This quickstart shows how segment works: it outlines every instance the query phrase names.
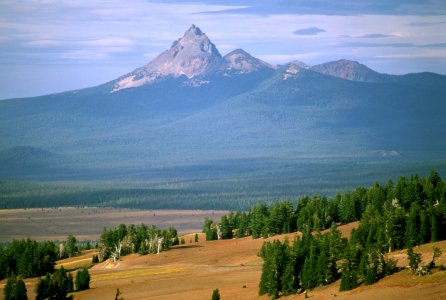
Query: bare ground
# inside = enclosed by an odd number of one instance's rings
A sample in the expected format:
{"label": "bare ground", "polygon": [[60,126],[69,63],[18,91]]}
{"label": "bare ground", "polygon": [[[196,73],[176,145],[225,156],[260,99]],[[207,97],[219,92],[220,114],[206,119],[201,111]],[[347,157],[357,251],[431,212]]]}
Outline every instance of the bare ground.
{"label": "bare ground", "polygon": [[227,213],[226,211],[192,210],[142,210],[86,207],[82,208],[65,207],[63,208],[47,208],[25,209],[0,210],[0,242],[6,242],[15,239],[20,239],[29,237],[36,240],[65,240],[69,234],[75,235],[78,240],[97,240],[99,237],[104,227],[110,228],[122,223],[125,224],[138,224],[143,223],[156,225],[162,228],[173,226],[182,234],[193,232],[201,231],[205,217],[209,216],[218,221],[222,215]]}

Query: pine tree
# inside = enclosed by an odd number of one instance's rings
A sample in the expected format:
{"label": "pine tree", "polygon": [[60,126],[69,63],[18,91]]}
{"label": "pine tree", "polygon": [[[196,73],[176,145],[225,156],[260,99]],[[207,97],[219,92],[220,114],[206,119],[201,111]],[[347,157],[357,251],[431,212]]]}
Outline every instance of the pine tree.
{"label": "pine tree", "polygon": [[26,300],[28,299],[27,295],[27,291],[26,286],[24,282],[20,277],[17,281],[16,285],[15,298],[13,299],[18,300]]}
{"label": "pine tree", "polygon": [[49,284],[48,295],[49,293],[49,299],[52,300],[67,299],[68,288],[68,278],[67,273],[63,267],[62,267],[56,271],[51,278]]}
{"label": "pine tree", "polygon": [[73,286],[74,288],[73,280],[73,276],[68,271],[67,276],[67,292],[69,293],[73,292]]}
{"label": "pine tree", "polygon": [[36,293],[36,300],[41,300],[45,299],[49,297],[49,290],[50,276],[48,273],[43,279],[39,277],[37,283],[35,291]]}
{"label": "pine tree", "polygon": [[302,284],[304,288],[309,290],[314,288],[318,285],[317,260],[318,251],[315,239],[314,239],[311,244],[310,249],[309,256],[305,259],[300,277]]}
{"label": "pine tree", "polygon": [[348,266],[348,262],[346,261],[343,266],[341,280],[340,287],[340,291],[346,291],[351,290],[354,286],[352,282],[351,270],[350,270]]}
{"label": "pine tree", "polygon": [[420,240],[420,234],[419,230],[420,226],[420,209],[419,205],[415,202],[413,202],[410,209],[409,216],[406,228],[405,237],[406,243],[408,248],[412,247],[418,244]]}
{"label": "pine tree", "polygon": [[231,239],[232,237],[232,228],[228,218],[225,214],[221,218],[220,222],[221,234],[221,238],[224,239]]}
{"label": "pine tree", "polygon": [[195,243],[199,242],[199,238],[197,233],[195,233]]}
{"label": "pine tree", "polygon": [[288,295],[295,294],[297,290],[297,282],[296,282],[298,279],[295,273],[295,266],[296,260],[288,255],[288,259],[287,259],[283,274],[282,274],[281,278],[280,278],[282,291],[283,295]]}
{"label": "pine tree", "polygon": [[14,295],[15,283],[15,277],[16,276],[12,275],[7,279],[7,281],[4,288],[4,299],[7,300],[12,300]]}
{"label": "pine tree", "polygon": [[438,225],[437,221],[438,217],[437,216],[437,212],[435,208],[431,207],[429,211],[430,213],[430,230],[431,242],[435,242],[438,241]]}
{"label": "pine tree", "polygon": [[99,261],[98,255],[93,255],[92,260],[92,264],[96,264],[100,262]]}
{"label": "pine tree", "polygon": [[21,278],[17,278],[15,275],[11,275],[8,279],[6,284],[4,288],[4,299],[7,300],[26,300],[28,299],[27,294],[27,290],[25,284]]}
{"label": "pine tree", "polygon": [[87,269],[81,269],[77,271],[76,277],[76,281],[75,283],[77,292],[78,291],[85,290],[91,288],[89,287],[90,281],[90,277],[89,273]]}
{"label": "pine tree", "polygon": [[220,296],[219,291],[218,289],[214,289],[212,294],[212,298],[210,299],[215,300],[220,300]]}
{"label": "pine tree", "polygon": [[428,243],[431,239],[431,227],[430,223],[431,219],[427,214],[425,211],[421,211],[420,214],[420,230],[419,228],[420,233],[419,240],[419,244],[421,244]]}
{"label": "pine tree", "polygon": [[[287,264],[289,259],[288,255],[289,251],[289,245],[287,240],[282,244],[280,241],[276,240],[271,243],[267,242],[264,243],[259,254],[264,261],[259,289],[259,295],[267,294],[276,299],[284,290],[288,291],[289,287],[285,290],[282,284],[290,274],[290,273],[284,276]],[[288,270],[289,273],[292,270]]]}

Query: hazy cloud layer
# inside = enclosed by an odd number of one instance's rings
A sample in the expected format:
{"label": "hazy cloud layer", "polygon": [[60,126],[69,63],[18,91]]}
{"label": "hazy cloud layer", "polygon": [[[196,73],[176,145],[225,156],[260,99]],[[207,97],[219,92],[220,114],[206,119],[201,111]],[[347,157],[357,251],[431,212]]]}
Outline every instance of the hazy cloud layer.
{"label": "hazy cloud layer", "polygon": [[358,15],[363,14],[386,15],[442,15],[446,14],[446,7],[441,0],[343,0],[334,0],[330,1],[322,0],[292,0],[270,1],[242,0],[192,1],[189,2],[214,3],[230,5],[238,5],[244,7],[227,9],[223,10],[205,12],[212,14],[230,13],[237,14],[253,14],[258,15],[281,14],[296,14],[337,15]]}
{"label": "hazy cloud layer", "polygon": [[[446,69],[445,35],[446,29],[446,9],[443,1],[349,0],[298,0],[264,1],[245,0],[189,1],[154,1],[142,0],[130,1],[110,0],[105,2],[94,0],[62,1],[44,0],[22,1],[2,0],[0,5],[0,98],[37,95],[96,85],[113,79],[147,63],[157,55],[171,46],[172,42],[180,37],[191,24],[199,26],[216,45],[223,55],[238,47],[273,64],[285,63],[291,60],[300,60],[311,65],[342,58],[357,60],[380,72],[401,74],[410,72],[429,71],[444,73]],[[22,82],[28,82],[25,89]]]}
{"label": "hazy cloud layer", "polygon": [[367,38],[372,39],[383,38],[392,37],[392,35],[385,34],[381,34],[376,33],[372,34],[366,34],[358,37],[361,38]]}
{"label": "hazy cloud layer", "polygon": [[300,36],[313,36],[323,32],[326,32],[326,30],[320,28],[314,27],[311,27],[307,28],[299,29],[295,31],[294,30],[294,34]]}

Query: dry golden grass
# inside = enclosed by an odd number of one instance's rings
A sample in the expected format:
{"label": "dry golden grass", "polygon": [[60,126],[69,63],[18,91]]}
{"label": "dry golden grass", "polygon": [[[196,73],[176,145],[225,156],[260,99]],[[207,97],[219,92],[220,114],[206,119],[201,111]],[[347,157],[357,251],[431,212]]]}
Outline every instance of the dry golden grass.
{"label": "dry golden grass", "polygon": [[[270,299],[266,296],[258,297],[258,285],[261,275],[262,261],[257,255],[264,241],[287,238],[291,241],[296,234],[290,234],[272,237],[268,239],[257,239],[247,238],[206,242],[204,235],[200,233],[198,243],[193,242],[195,234],[184,235],[187,244],[174,247],[168,251],[155,255],[140,256],[136,254],[125,256],[118,263],[105,262],[96,265],[89,270],[91,275],[91,290],[73,293],[75,299],[114,299],[118,287],[122,293],[125,300],[138,299],[210,299],[214,288],[219,288],[222,299]],[[362,300],[404,298],[404,300],[419,299],[446,299],[446,271],[436,271],[430,275],[421,277],[413,275],[408,269],[385,278],[371,286],[361,286],[349,292],[339,292],[339,281],[327,286],[308,292],[309,299],[364,299]],[[444,252],[438,263],[446,263],[446,241],[416,247],[415,251],[423,254],[424,262],[429,262],[432,257],[432,247],[437,246]],[[58,264],[81,265],[90,252],[81,257],[66,260]],[[36,279],[26,280],[29,299],[34,299],[33,289]],[[399,264],[404,265],[405,251],[397,251],[390,254],[391,258],[402,256]],[[339,228],[345,235],[355,224],[349,224]],[[304,294],[288,296],[282,299],[304,299]]]}
{"label": "dry golden grass", "polygon": [[59,268],[62,266],[66,269],[77,269],[83,267],[90,267],[92,264],[92,259],[93,255],[97,255],[99,253],[95,250],[87,250],[89,251],[85,251],[79,256],[63,259],[64,260],[59,260],[56,265],[55,268]]}

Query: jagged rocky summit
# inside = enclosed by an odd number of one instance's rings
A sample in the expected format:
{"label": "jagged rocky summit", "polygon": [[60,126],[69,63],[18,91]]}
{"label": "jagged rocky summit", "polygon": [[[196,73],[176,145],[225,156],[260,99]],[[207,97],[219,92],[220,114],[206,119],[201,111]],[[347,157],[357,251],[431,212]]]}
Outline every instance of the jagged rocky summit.
{"label": "jagged rocky summit", "polygon": [[206,35],[197,26],[193,25],[185,32],[183,37],[175,41],[169,49],[162,53],[147,65],[137,69],[132,72],[121,77],[116,81],[113,87],[113,92],[124,89],[131,88],[153,83],[165,77],[179,77],[184,76],[189,79],[191,79],[217,72],[231,74],[229,73],[244,74],[259,70],[263,68],[273,69],[274,67],[265,62],[253,57],[249,54],[241,49],[235,50],[223,57],[215,46]]}

